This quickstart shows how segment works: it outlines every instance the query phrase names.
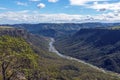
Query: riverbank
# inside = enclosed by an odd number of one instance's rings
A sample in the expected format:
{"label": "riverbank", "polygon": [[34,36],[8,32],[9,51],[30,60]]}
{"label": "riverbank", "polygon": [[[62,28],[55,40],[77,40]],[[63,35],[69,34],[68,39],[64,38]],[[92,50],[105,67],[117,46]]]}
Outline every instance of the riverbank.
{"label": "riverbank", "polygon": [[103,69],[93,65],[85,62],[85,61],[80,60],[69,56],[63,55],[60,53],[59,54],[59,50],[58,52],[54,46],[54,42],[55,42],[54,38],[50,38],[49,47],[49,51],[55,53],[62,58],[70,60],[72,60],[82,63],[91,67],[104,73],[114,73],[114,74],[119,76],[120,78],[120,75],[117,73],[116,73],[109,71]]}

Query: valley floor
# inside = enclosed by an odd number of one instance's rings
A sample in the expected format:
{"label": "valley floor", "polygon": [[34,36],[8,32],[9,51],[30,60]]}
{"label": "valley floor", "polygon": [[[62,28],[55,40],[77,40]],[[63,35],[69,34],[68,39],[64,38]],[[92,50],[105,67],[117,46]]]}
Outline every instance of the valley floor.
{"label": "valley floor", "polygon": [[100,71],[104,73],[112,73],[119,76],[120,78],[120,74],[109,71],[102,69],[104,68],[100,68],[96,66],[95,66],[84,61],[79,59],[68,56],[62,54],[55,48],[54,43],[55,42],[54,38],[50,38],[49,47],[49,51],[55,53],[62,58],[69,60],[70,60],[74,61],[79,62],[93,68]]}

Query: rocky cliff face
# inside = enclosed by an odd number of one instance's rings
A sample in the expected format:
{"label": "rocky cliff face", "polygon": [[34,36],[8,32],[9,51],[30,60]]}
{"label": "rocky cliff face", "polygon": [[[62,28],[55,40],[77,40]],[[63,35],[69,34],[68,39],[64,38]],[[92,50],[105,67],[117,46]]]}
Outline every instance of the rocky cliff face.
{"label": "rocky cliff face", "polygon": [[0,27],[0,36],[5,35],[7,35],[15,37],[21,37],[25,38],[29,37],[29,35],[27,31],[23,29],[15,28],[10,28],[12,27],[8,28],[4,27]]}

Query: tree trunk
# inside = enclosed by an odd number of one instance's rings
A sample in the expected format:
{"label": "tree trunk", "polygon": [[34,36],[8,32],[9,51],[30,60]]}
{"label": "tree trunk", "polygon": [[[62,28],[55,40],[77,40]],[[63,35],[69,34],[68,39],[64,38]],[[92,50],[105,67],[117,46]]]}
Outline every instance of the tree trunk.
{"label": "tree trunk", "polygon": [[2,66],[2,72],[3,80],[7,80],[6,78],[6,74],[5,71],[6,73],[5,64],[3,61]]}

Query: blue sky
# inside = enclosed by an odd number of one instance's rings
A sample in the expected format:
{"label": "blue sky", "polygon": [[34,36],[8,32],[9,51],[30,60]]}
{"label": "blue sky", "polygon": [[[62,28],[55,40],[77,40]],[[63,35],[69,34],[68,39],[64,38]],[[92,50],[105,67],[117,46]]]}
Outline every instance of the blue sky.
{"label": "blue sky", "polygon": [[0,24],[8,24],[25,23],[73,23],[90,22],[120,22],[120,2],[119,0],[0,0]]}

